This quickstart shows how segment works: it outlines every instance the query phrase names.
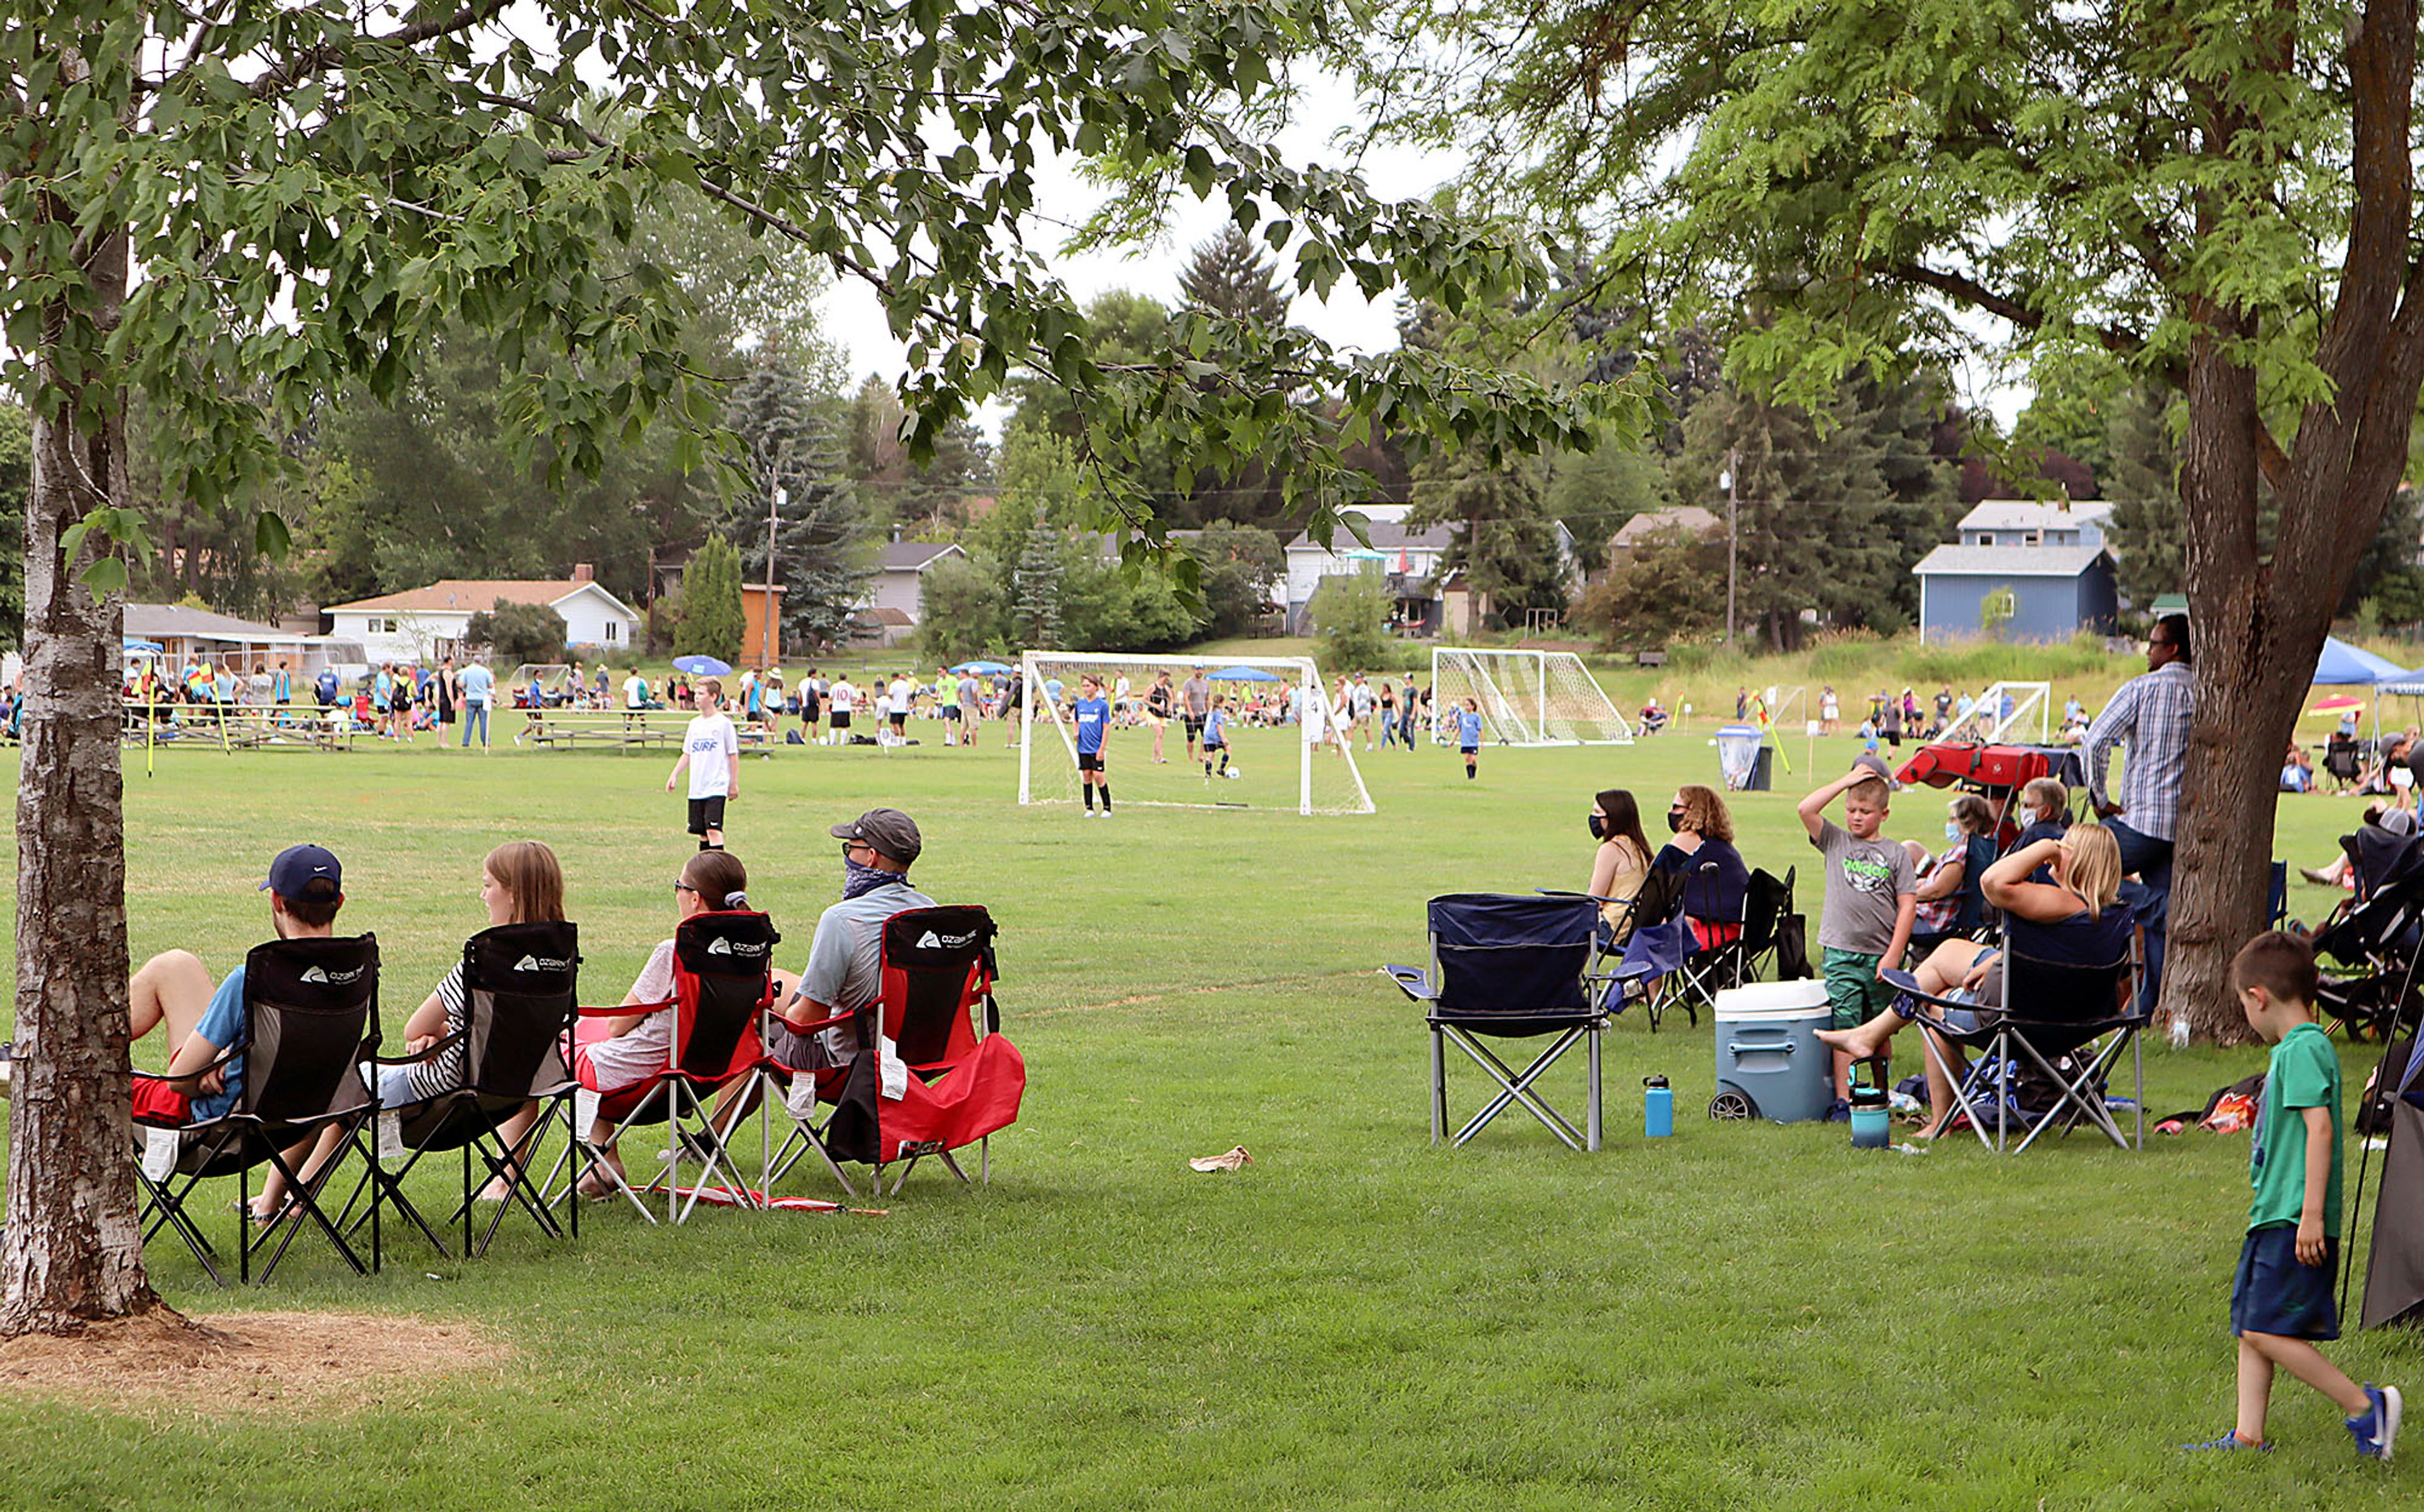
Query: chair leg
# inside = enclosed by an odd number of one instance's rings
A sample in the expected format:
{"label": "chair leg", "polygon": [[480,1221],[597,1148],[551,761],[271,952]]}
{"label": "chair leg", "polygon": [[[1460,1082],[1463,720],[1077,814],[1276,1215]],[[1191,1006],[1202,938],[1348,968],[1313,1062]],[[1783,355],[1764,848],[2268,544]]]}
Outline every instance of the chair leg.
{"label": "chair leg", "polygon": [[1434,1024],[1431,1027],[1430,1059],[1431,1080],[1431,1142],[1436,1146],[1445,1136],[1446,1109],[1444,1048],[1443,1043],[1443,1028]]}
{"label": "chair leg", "polygon": [[1596,1153],[1601,1149],[1603,1133],[1603,1020],[1591,1026],[1587,1037],[1587,1073],[1588,1077],[1586,1147],[1587,1152]]}

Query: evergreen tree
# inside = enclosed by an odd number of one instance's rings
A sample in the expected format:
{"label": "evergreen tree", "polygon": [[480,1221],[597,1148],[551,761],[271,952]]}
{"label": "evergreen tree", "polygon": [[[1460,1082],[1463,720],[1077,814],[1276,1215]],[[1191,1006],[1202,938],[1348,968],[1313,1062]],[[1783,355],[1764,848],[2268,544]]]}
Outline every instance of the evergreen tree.
{"label": "evergreen tree", "polygon": [[737,548],[742,581],[765,582],[770,513],[773,519],[774,574],[782,592],[781,624],[785,640],[822,645],[845,642],[865,589],[869,530],[850,471],[846,417],[837,399],[818,393],[803,376],[786,367],[768,362],[735,385],[726,402],[724,421],[741,449],[735,459],[747,485],[732,498],[710,502],[720,514],[719,529]]}
{"label": "evergreen tree", "polygon": [[1452,524],[1455,533],[1443,565],[1464,571],[1485,612],[1506,625],[1521,625],[1526,610],[1566,608],[1565,568],[1555,526],[1532,466],[1520,460],[1493,469],[1474,450],[1449,457],[1429,457],[1415,472],[1415,506],[1407,517],[1410,527]]}
{"label": "evergreen tree", "polygon": [[1061,578],[1065,556],[1060,532],[1041,525],[1028,532],[1024,550],[1013,571],[1010,629],[1012,637],[1022,649],[1053,649],[1060,646],[1061,620]]}
{"label": "evergreen tree", "polygon": [[721,534],[711,534],[698,549],[683,571],[682,587],[684,612],[675,635],[676,655],[706,655],[730,663],[739,661],[745,630],[740,559],[733,546]]}
{"label": "evergreen tree", "polygon": [[2143,611],[2161,595],[2182,591],[2185,584],[2186,526],[2177,490],[2178,453],[2174,438],[2176,422],[2185,419],[2184,406],[2177,395],[2152,384],[2141,383],[2128,386],[2109,407],[2109,452],[2112,467],[2107,493],[2113,503],[2108,542],[2116,559],[2118,586],[2124,598]]}
{"label": "evergreen tree", "polygon": [[1180,289],[1187,305],[1232,319],[1278,326],[1285,321],[1288,302],[1280,288],[1276,266],[1266,259],[1252,237],[1232,221],[1216,235],[1197,247],[1179,279]]}

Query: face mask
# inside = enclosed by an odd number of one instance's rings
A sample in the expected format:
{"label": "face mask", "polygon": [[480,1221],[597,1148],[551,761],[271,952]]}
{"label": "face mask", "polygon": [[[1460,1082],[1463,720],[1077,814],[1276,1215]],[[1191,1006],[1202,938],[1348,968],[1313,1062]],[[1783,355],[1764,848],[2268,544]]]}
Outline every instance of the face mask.
{"label": "face mask", "polygon": [[1604,840],[1607,836],[1606,819],[1602,814],[1593,813],[1587,817],[1587,824],[1590,835],[1595,839]]}
{"label": "face mask", "polygon": [[1666,820],[1670,833],[1679,833],[1682,827],[1683,816],[1682,810],[1670,809],[1666,815]]}
{"label": "face mask", "polygon": [[854,899],[885,883],[902,880],[902,875],[860,863],[845,855],[844,859],[845,880],[842,897],[846,899]]}
{"label": "face mask", "polygon": [[1961,838],[1962,831],[1958,821],[1949,820],[1945,823],[1944,830],[1945,836],[1948,840],[1956,840]]}

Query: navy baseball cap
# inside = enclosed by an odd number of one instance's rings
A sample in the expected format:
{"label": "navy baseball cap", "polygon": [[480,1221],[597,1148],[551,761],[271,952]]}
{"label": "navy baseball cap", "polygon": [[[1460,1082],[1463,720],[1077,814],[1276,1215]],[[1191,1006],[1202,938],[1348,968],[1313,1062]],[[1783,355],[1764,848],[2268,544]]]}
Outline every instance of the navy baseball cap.
{"label": "navy baseball cap", "polygon": [[281,897],[297,899],[304,898],[306,886],[314,880],[325,878],[336,891],[342,893],[341,865],[333,853],[318,845],[303,844],[291,847],[279,852],[271,865],[268,875],[256,890],[273,892]]}

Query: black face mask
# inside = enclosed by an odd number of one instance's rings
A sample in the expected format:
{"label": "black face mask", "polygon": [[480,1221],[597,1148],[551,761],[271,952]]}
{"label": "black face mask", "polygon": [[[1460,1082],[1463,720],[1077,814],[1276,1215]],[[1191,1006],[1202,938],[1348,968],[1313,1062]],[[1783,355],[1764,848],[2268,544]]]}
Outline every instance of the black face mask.
{"label": "black face mask", "polygon": [[1666,820],[1670,833],[1679,833],[1682,827],[1682,812],[1679,809],[1670,809],[1666,814]]}
{"label": "black face mask", "polygon": [[1587,824],[1590,835],[1596,840],[1603,840],[1607,837],[1606,821],[1605,816],[1596,813],[1587,816]]}

